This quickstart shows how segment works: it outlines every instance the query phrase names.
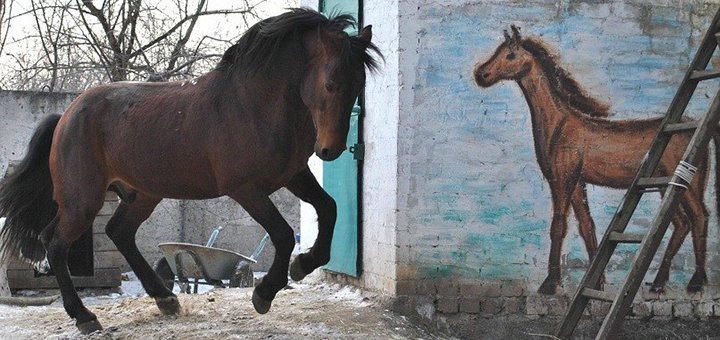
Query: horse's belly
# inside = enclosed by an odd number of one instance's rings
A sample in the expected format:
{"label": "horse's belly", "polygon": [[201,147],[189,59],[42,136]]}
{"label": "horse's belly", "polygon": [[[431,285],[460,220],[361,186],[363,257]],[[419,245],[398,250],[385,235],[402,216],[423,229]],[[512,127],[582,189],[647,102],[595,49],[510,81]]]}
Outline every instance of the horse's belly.
{"label": "horse's belly", "polygon": [[642,156],[638,157],[626,155],[619,153],[613,154],[608,154],[606,158],[600,158],[594,159],[591,157],[586,157],[583,167],[583,177],[584,181],[591,184],[617,188],[627,188],[631,183],[639,167]]}

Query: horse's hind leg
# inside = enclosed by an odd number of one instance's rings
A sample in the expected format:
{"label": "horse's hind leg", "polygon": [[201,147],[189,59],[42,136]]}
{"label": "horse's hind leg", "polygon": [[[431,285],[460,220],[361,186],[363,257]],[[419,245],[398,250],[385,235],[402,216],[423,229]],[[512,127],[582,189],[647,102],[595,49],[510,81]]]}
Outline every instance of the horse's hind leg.
{"label": "horse's hind leg", "polygon": [[69,204],[59,204],[58,214],[42,233],[42,239],[47,251],[48,259],[56,277],[61,293],[65,310],[70,317],[75,319],[78,328],[84,335],[103,329],[95,315],[84,306],[76,291],[72,282],[67,264],[68,251],[73,242],[91,227],[95,217],[102,205],[102,191],[90,199],[79,199]]}
{"label": "horse's hind leg", "polygon": [[701,291],[707,279],[707,275],[705,270],[707,243],[708,218],[709,214],[703,202],[694,193],[688,192],[686,196],[688,197],[687,202],[690,212],[689,214],[694,222],[691,227],[695,260],[696,264],[695,271],[687,286],[687,292],[692,293]]}
{"label": "horse's hind leg", "polygon": [[135,239],[136,233],[141,223],[148,218],[161,199],[142,195],[138,195],[132,203],[121,202],[119,206],[111,218],[106,227],[107,234],[125,258],[141,282],[148,295],[154,298],[161,312],[165,314],[179,314],[180,306],[176,297],[163,283],[144,258],[137,247]]}
{"label": "horse's hind leg", "polygon": [[665,286],[669,278],[669,272],[672,260],[677,253],[687,235],[690,230],[690,226],[693,221],[688,214],[688,208],[686,204],[682,202],[679,206],[674,216],[672,217],[672,221],[674,228],[662,260],[657,274],[650,289],[651,292],[658,293],[664,292]]}
{"label": "horse's hind leg", "polygon": [[252,300],[255,310],[262,315],[268,312],[277,292],[286,286],[288,281],[287,275],[290,256],[294,245],[294,239],[292,229],[284,219],[268,196],[255,192],[244,192],[231,195],[230,197],[240,203],[253,219],[259,223],[268,233],[275,248],[275,256],[272,264],[267,273],[263,278],[260,284],[256,286],[253,293]]}
{"label": "horse's hind leg", "polygon": [[317,268],[329,262],[330,258],[331,245],[336,218],[336,206],[335,202],[319,184],[308,168],[307,168],[292,179],[287,187],[292,193],[302,200],[311,204],[316,210],[318,217],[318,236],[314,244],[308,253],[301,254],[295,258],[290,267],[290,277],[295,281],[299,281]]}

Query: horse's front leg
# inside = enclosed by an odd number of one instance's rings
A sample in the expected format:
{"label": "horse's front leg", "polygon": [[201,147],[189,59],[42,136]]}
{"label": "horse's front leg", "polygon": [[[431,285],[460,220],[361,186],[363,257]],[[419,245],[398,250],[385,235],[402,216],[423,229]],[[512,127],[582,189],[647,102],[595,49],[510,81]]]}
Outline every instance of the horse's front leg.
{"label": "horse's front leg", "polygon": [[292,228],[288,225],[268,196],[257,194],[244,192],[240,194],[234,194],[230,196],[243,206],[250,216],[254,219],[267,231],[275,248],[275,254],[273,262],[267,273],[259,284],[255,288],[253,293],[252,300],[255,309],[258,313],[263,314],[267,313],[271,306],[273,300],[278,292],[287,285],[288,280],[287,276],[290,256],[294,245],[294,240]]}
{"label": "horse's front leg", "polygon": [[[548,267],[548,275],[538,290],[539,293],[550,295],[556,293],[557,287],[561,285],[561,270],[560,263],[562,244],[567,232],[567,213],[569,208],[572,189],[576,184],[575,180],[569,180],[570,177],[558,177],[559,179],[550,182],[553,207],[553,217],[550,230],[551,244]],[[570,183],[562,181],[567,179]]]}
{"label": "horse's front leg", "polygon": [[291,264],[290,269],[290,277],[295,281],[301,280],[307,275],[319,267],[329,262],[330,258],[331,245],[336,218],[336,206],[335,202],[319,184],[308,168],[306,168],[294,177],[286,187],[300,199],[312,205],[316,210],[318,217],[318,235],[316,240],[309,252],[298,255]]}

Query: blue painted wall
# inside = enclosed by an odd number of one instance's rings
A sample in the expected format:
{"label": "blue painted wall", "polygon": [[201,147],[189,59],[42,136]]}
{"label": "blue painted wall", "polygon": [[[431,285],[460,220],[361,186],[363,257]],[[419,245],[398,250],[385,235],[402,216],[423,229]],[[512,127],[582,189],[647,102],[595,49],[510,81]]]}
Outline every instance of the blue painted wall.
{"label": "blue painted wall", "polygon": [[[403,78],[412,80],[412,97],[400,113],[400,174],[408,174],[403,180],[407,191],[401,194],[401,215],[413,234],[407,246],[410,259],[416,266],[415,279],[449,278],[488,281],[517,281],[533,292],[545,277],[550,244],[549,229],[552,211],[549,188],[539,169],[535,156],[529,111],[522,93],[514,82],[504,82],[487,89],[477,87],[471,78],[475,62],[487,60],[502,41],[502,32],[512,24],[520,26],[524,36],[539,37],[558,52],[562,64],[593,98],[611,104],[612,119],[643,118],[664,114],[711,18],[719,5],[697,1],[685,1],[672,5],[653,5],[646,1],[466,1],[416,1],[418,12],[401,19],[401,41],[411,41],[400,63],[415,63],[414,73]],[[563,249],[564,281],[578,282],[587,267],[587,255],[571,212],[568,232]],[[588,185],[589,201],[599,240],[625,191]],[[708,265],[710,285],[720,285],[720,241],[711,176],[705,202],[711,212],[708,240]],[[693,273],[694,261],[689,236],[671,268],[671,284],[683,287]],[[631,230],[640,230],[650,222],[659,200],[656,196],[646,195],[631,223]],[[619,247],[620,256],[613,259],[608,277],[609,282],[621,282],[636,247]],[[690,108],[691,116],[697,116],[706,110],[718,84],[705,84],[698,89]],[[646,279],[653,280],[657,262]]]}

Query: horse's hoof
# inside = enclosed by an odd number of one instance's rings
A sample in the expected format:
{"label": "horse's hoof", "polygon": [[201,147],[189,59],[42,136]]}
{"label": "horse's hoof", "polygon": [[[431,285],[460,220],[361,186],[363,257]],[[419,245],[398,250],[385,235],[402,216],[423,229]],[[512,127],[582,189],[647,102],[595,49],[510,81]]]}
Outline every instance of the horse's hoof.
{"label": "horse's hoof", "polygon": [[158,307],[162,314],[167,315],[176,315],[180,313],[180,305],[177,297],[173,295],[174,296],[162,297],[156,297],[155,300]]}
{"label": "horse's hoof", "polygon": [[78,323],[77,326],[82,335],[87,335],[97,331],[101,331],[103,328],[99,322],[96,319],[82,323]]}
{"label": "horse's hoof", "polygon": [[703,291],[703,287],[707,280],[706,274],[704,273],[700,273],[696,272],[692,277],[688,284],[686,288],[688,293],[698,293],[702,291]]}
{"label": "horse's hoof", "polygon": [[299,256],[293,260],[293,261],[290,266],[289,273],[292,280],[297,282],[302,280],[307,275],[303,270],[300,263]]}
{"label": "horse's hoof", "polygon": [[541,285],[538,290],[538,293],[545,295],[554,295],[556,292],[558,284],[555,280],[548,278],[546,278],[544,282]]}
{"label": "horse's hoof", "polygon": [[703,285],[701,284],[697,284],[690,283],[687,287],[687,292],[691,294],[698,293],[703,291]]}
{"label": "horse's hoof", "polygon": [[252,302],[255,309],[257,313],[262,314],[266,314],[270,309],[272,302],[273,301],[269,301],[262,299],[257,293],[257,292],[256,288],[253,292],[252,298]]}

